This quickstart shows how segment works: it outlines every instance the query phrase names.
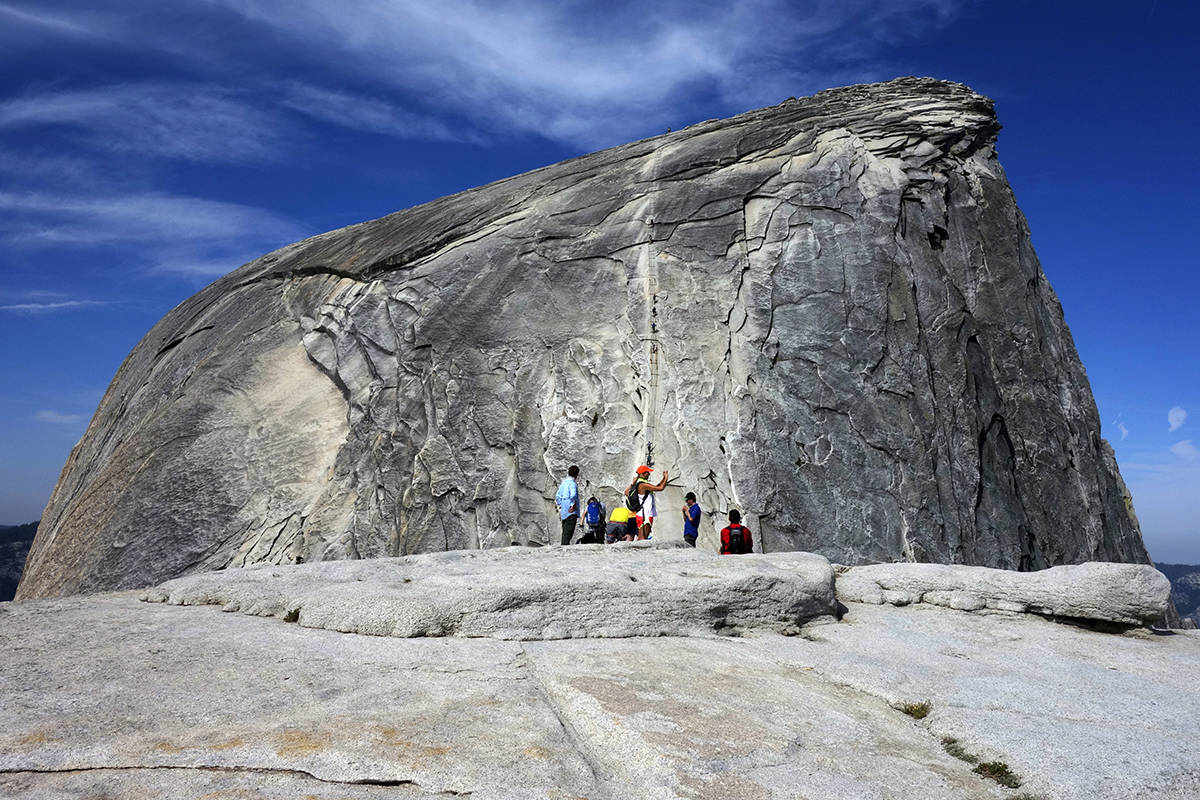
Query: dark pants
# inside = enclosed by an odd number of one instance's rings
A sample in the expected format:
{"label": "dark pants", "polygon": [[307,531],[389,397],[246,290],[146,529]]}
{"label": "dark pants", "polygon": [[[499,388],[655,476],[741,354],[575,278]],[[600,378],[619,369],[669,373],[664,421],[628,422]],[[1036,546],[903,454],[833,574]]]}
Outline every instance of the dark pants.
{"label": "dark pants", "polygon": [[569,545],[573,537],[578,519],[578,515],[573,514],[562,520],[562,545]]}
{"label": "dark pants", "polygon": [[604,543],[605,535],[605,530],[602,524],[593,525],[585,523],[584,529],[584,533],[580,540],[580,543]]}
{"label": "dark pants", "polygon": [[690,536],[686,534],[683,537],[686,544],[691,547],[696,548],[697,536]]}

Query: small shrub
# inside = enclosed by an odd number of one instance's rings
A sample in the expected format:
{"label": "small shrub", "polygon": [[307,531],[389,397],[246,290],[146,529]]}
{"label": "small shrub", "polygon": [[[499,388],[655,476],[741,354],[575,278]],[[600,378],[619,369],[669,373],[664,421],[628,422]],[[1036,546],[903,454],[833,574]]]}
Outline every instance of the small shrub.
{"label": "small shrub", "polygon": [[298,621],[300,611],[299,607],[294,609],[290,610],[285,614],[284,619],[285,623],[294,623]]}
{"label": "small shrub", "polygon": [[947,753],[954,757],[971,764],[978,764],[979,758],[965,749],[957,739],[953,737],[943,737],[942,744]]}
{"label": "small shrub", "polygon": [[984,776],[990,778],[1000,784],[1009,788],[1016,788],[1021,785],[1019,780],[1009,769],[1007,763],[994,761],[981,763],[973,769],[974,772]]}
{"label": "small shrub", "polygon": [[908,703],[901,706],[900,710],[904,713],[915,719],[923,719],[930,713],[930,703],[926,701],[922,702]]}

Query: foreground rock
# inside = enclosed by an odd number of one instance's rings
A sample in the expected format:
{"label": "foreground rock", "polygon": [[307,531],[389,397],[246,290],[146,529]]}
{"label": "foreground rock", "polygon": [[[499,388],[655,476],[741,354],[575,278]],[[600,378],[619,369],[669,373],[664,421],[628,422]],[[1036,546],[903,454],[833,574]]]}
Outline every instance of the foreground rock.
{"label": "foreground rock", "polygon": [[[662,498],[670,535],[686,489],[714,513],[739,505],[766,551],[809,550],[843,563],[929,561],[1027,569],[1090,560],[1148,562],[1076,350],[992,146],[999,127],[990,101],[960,85],[923,78],[834,90],[572,160],[296,244],[245,265],[181,304],[156,325],[122,365],[49,501],[19,592],[24,599],[147,585],[184,574],[251,564],[376,557],[557,539],[553,485],[572,461],[583,467],[584,491],[613,504],[642,460],[669,467],[678,482]],[[719,514],[706,519],[702,540],[711,543]]]}
{"label": "foreground rock", "polygon": [[836,614],[833,572],[828,560],[814,554],[792,553],[725,558],[686,547],[661,549],[647,542],[623,545],[451,552],[401,558],[231,570],[177,579],[145,592],[143,599],[180,605],[217,604],[227,611],[279,617],[303,626],[372,635],[401,637],[456,636],[525,640],[600,637],[679,636],[758,629],[795,633],[800,625]]}
{"label": "foreground rock", "polygon": [[[1014,791],[976,773],[974,760],[1001,763],[1025,796],[1061,800],[1192,800],[1200,788],[1200,742],[1193,733],[1200,710],[1200,639],[1197,635],[1105,634],[1017,613],[969,614],[925,603],[901,607],[848,603],[841,623],[822,618],[793,637],[775,634],[782,585],[821,585],[822,559],[723,558],[693,551],[577,548],[567,553],[509,551],[428,556],[370,564],[327,564],[241,570],[172,582],[154,595],[176,601],[223,602],[223,608],[140,602],[134,593],[0,604],[0,795],[40,800],[81,796],[134,798],[429,798],[468,795],[474,798],[819,798],[823,800],[1012,798]],[[497,621],[445,626],[439,638],[360,635],[303,627],[275,617],[307,583],[299,618],[390,620],[401,599],[418,608],[474,609]],[[692,635],[615,638],[586,606],[594,599],[565,588],[597,590],[610,602],[607,617],[655,619],[629,627],[652,632],[680,617],[693,617]],[[761,609],[742,599],[739,637],[710,633],[714,600],[736,586],[762,598]],[[512,609],[485,577],[524,570],[530,592]],[[527,622],[536,617],[590,638],[517,641],[492,637],[550,630]],[[558,613],[551,599],[575,608],[573,622]],[[473,574],[483,601],[468,599]]]}
{"label": "foreground rock", "polygon": [[1171,584],[1163,574],[1151,566],[1102,563],[1089,563],[1026,573],[971,567],[928,564],[883,564],[846,569],[837,579],[837,596],[841,601],[901,605],[921,602],[966,611],[997,610],[1127,625],[1149,625],[1161,619],[1171,605]]}
{"label": "foreground rock", "polygon": [[1194,734],[1200,699],[1194,689],[1200,676],[1200,637],[1196,633],[1154,634],[1139,630],[1118,636],[1054,623],[1036,615],[967,614],[924,603],[902,608],[851,603],[843,623],[813,630],[810,643],[771,636],[763,646],[783,662],[844,687],[876,697],[896,707],[927,703],[930,711],[921,724],[934,740],[976,762],[1006,763],[1028,797],[1050,800],[1183,800],[1200,796],[1200,740]]}

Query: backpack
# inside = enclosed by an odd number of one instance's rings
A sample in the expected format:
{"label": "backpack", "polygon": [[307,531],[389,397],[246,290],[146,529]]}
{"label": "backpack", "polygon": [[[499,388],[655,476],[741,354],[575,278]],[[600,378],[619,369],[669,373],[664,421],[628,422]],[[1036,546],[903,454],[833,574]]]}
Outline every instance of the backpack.
{"label": "backpack", "polygon": [[629,491],[626,497],[627,506],[631,510],[636,512],[641,510],[643,503],[643,498],[638,490],[642,481],[639,479],[634,482]]}
{"label": "backpack", "polygon": [[729,537],[728,552],[732,554],[741,554],[747,552],[743,533],[744,529],[740,524],[734,523],[729,524]]}
{"label": "backpack", "polygon": [[595,500],[588,501],[586,512],[586,520],[587,524],[595,526],[601,524],[602,520],[601,507],[599,502]]}

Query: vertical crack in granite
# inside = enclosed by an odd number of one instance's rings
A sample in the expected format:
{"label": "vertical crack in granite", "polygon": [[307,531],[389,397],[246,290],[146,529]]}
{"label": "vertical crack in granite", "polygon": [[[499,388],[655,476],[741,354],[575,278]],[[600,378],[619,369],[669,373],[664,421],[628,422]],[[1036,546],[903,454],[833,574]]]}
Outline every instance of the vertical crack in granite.
{"label": "vertical crack in granite", "polygon": [[959,85],[924,78],[834,90],[575,159],[288,246],[232,272],[170,312],[128,356],[67,465],[43,518],[18,596],[33,597],[143,585],[184,573],[233,565],[370,557],[557,540],[554,487],[570,463],[582,466],[582,491],[614,506],[635,465],[650,457],[676,479],[660,500],[659,536],[674,536],[683,491],[694,490],[709,514],[700,542],[712,544],[723,511],[739,506],[767,550],[813,550],[841,562],[936,561],[1030,568],[1088,560],[1148,561],[1130,502],[1105,443],[1085,374],[992,146],[998,129],[990,101]]}
{"label": "vertical crack in granite", "polygon": [[569,710],[564,707],[563,699],[558,692],[551,692],[541,674],[541,666],[531,656],[526,645],[521,645],[517,663],[518,669],[536,688],[537,694],[550,710],[562,731],[562,737],[570,746],[570,751],[574,753],[587,769],[591,785],[589,797],[601,800],[614,796],[611,789],[612,777],[597,759],[592,738],[580,732],[572,720]]}

